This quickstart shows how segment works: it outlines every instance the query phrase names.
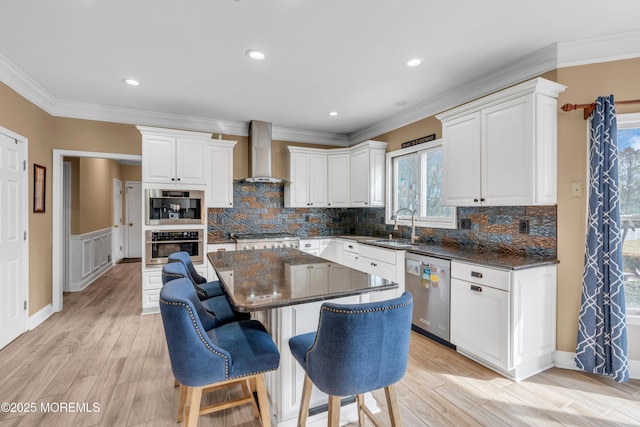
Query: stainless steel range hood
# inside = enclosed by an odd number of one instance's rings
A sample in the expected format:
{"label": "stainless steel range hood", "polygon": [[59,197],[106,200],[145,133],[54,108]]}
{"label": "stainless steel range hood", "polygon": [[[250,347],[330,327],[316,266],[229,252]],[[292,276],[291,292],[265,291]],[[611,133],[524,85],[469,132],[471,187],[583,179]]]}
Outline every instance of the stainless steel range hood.
{"label": "stainless steel range hood", "polygon": [[278,183],[284,180],[272,177],[271,160],[272,127],[270,122],[258,121],[254,120],[250,122],[249,137],[249,157],[251,165],[251,176],[244,181],[251,182],[255,182]]}

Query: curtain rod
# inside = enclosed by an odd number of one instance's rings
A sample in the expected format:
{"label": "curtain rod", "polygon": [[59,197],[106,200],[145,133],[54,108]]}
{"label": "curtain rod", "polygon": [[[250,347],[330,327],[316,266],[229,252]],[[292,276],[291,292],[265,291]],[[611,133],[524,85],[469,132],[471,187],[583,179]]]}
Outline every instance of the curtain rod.
{"label": "curtain rod", "polygon": [[[591,114],[595,108],[596,104],[592,103],[590,104],[564,104],[561,108],[564,112],[568,112],[573,110],[582,109],[584,110],[584,120],[588,119]],[[640,100],[629,100],[625,101],[615,101],[615,104],[621,104],[619,105],[628,104],[640,104]]]}

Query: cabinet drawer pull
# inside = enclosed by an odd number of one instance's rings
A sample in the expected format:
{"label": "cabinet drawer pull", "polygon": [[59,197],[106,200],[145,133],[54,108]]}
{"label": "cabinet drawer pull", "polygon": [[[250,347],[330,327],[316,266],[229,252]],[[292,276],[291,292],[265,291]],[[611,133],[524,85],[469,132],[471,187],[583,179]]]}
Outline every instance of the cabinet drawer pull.
{"label": "cabinet drawer pull", "polygon": [[309,243],[306,243],[305,246],[307,248],[311,247],[313,245]]}
{"label": "cabinet drawer pull", "polygon": [[482,288],[481,286],[471,285],[470,286],[470,290],[476,292],[480,293],[482,292]]}
{"label": "cabinet drawer pull", "polygon": [[353,245],[349,245],[348,247],[349,249],[353,249]]}
{"label": "cabinet drawer pull", "polygon": [[377,265],[377,264],[372,262],[371,265],[371,266],[376,267]]}
{"label": "cabinet drawer pull", "polygon": [[471,274],[471,276],[477,278],[481,278],[483,277],[483,273],[479,272],[472,271]]}

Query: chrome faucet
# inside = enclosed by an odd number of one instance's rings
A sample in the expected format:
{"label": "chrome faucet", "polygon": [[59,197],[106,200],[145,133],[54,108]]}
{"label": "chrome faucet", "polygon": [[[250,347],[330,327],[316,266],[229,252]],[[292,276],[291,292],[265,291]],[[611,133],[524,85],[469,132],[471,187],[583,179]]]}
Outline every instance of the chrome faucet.
{"label": "chrome faucet", "polygon": [[410,239],[411,243],[415,243],[416,236],[415,233],[415,212],[408,208],[401,208],[396,211],[396,212],[392,217],[391,219],[394,219],[394,230],[398,230],[398,223],[397,225],[398,217],[398,213],[404,210],[409,211],[411,214],[411,234]]}

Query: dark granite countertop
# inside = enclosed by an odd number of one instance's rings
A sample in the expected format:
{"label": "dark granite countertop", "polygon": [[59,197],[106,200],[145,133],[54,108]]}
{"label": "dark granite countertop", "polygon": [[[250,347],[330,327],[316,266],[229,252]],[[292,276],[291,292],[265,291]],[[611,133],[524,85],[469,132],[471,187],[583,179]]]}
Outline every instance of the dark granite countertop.
{"label": "dark granite countertop", "polygon": [[497,268],[514,270],[537,267],[547,265],[558,264],[557,258],[551,257],[529,256],[471,248],[466,248],[419,243],[403,245],[400,247],[390,244],[386,244],[385,239],[368,236],[335,236],[340,238],[349,239],[362,243],[397,250],[404,250],[411,253],[453,260],[464,261],[488,266]]}
{"label": "dark granite countertop", "polygon": [[[262,249],[264,250],[214,252],[208,253],[208,258],[238,311],[248,312],[338,298],[370,292],[398,288],[397,284],[303,252],[296,249]],[[328,273],[315,275],[307,272],[312,269],[326,269]]]}

